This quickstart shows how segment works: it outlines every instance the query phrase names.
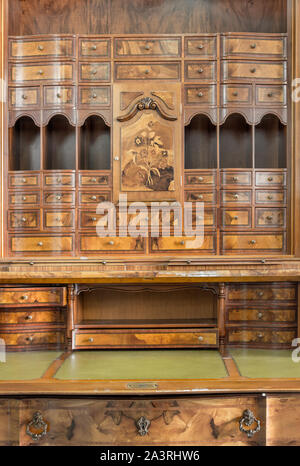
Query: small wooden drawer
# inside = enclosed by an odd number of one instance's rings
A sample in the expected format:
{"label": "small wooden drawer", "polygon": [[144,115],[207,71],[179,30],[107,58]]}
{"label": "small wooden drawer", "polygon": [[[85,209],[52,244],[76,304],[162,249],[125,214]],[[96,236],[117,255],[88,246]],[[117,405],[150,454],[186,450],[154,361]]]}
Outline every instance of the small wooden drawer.
{"label": "small wooden drawer", "polygon": [[48,174],[44,175],[44,186],[49,188],[52,187],[56,188],[59,187],[63,188],[64,187],[74,187],[75,185],[75,174],[68,174],[57,173],[53,174]]}
{"label": "small wooden drawer", "polygon": [[21,349],[26,347],[31,349],[48,348],[53,348],[59,347],[64,344],[65,340],[65,334],[63,330],[51,331],[45,331],[39,330],[18,332],[5,330],[6,332],[0,331],[0,338],[4,340],[7,349]]}
{"label": "small wooden drawer", "polygon": [[224,204],[251,204],[252,198],[252,191],[240,190],[236,191],[232,190],[223,190],[225,189],[221,190],[221,203]]}
{"label": "small wooden drawer", "polygon": [[159,79],[180,80],[180,63],[173,63],[166,63],[115,63],[115,79],[117,80],[148,79],[146,80],[153,79]]}
{"label": "small wooden drawer", "polygon": [[199,58],[216,58],[217,54],[217,40],[216,36],[205,36],[201,37],[185,37],[185,57],[191,57],[193,56]]}
{"label": "small wooden drawer", "polygon": [[54,211],[49,210],[45,210],[44,213],[44,228],[74,228],[74,214],[73,210],[63,211],[54,210]]}
{"label": "small wooden drawer", "polygon": [[257,233],[245,234],[240,233],[238,234],[224,233],[222,236],[222,247],[225,253],[238,253],[243,252],[250,254],[250,253],[265,252],[274,252],[282,253],[285,249],[285,236],[283,233],[265,234],[255,234]]}
{"label": "small wooden drawer", "polygon": [[269,35],[262,37],[255,35],[251,36],[237,35],[225,35],[221,38],[222,50],[222,54],[224,58],[233,58],[235,57],[248,58],[252,57],[274,59],[285,59],[287,56],[287,38],[281,36],[273,37]]}
{"label": "small wooden drawer", "polygon": [[40,224],[40,218],[39,211],[28,211],[20,210],[22,211],[14,210],[8,212],[8,221],[9,229],[19,229],[23,230],[31,229],[35,229],[39,228]]}
{"label": "small wooden drawer", "polygon": [[263,309],[258,308],[254,309],[244,308],[232,308],[227,311],[227,318],[228,322],[246,322],[253,323],[264,322],[272,324],[274,322],[279,324],[284,323],[296,323],[297,315],[296,309],[275,309],[271,308]]}
{"label": "small wooden drawer", "polygon": [[192,227],[192,229],[203,226],[207,228],[214,228],[217,226],[216,217],[216,209],[205,209],[201,213],[194,209],[185,209],[185,231],[187,234],[188,229]]}
{"label": "small wooden drawer", "polygon": [[216,239],[214,233],[206,232],[203,238],[201,234],[199,237],[195,236],[187,237],[189,236],[177,237],[167,237],[151,238],[151,248],[152,252],[169,252],[173,251],[182,252],[190,251],[201,252],[205,252],[213,254],[215,253],[216,245]]}
{"label": "small wooden drawer", "polygon": [[[89,187],[93,186],[95,187],[99,186],[101,187],[110,185],[110,174],[99,174],[101,175],[95,174],[89,174],[85,175],[80,173],[79,178],[79,185],[82,187]],[[94,194],[97,195],[97,193]]]}
{"label": "small wooden drawer", "polygon": [[92,205],[96,205],[103,202],[111,201],[111,195],[110,191],[105,192],[90,192],[80,191],[79,194],[79,204],[81,205],[85,205],[89,204]]}
{"label": "small wooden drawer", "polygon": [[57,106],[75,106],[75,96],[74,87],[70,86],[44,86],[44,106],[48,107]]}
{"label": "small wooden drawer", "polygon": [[40,106],[40,92],[39,87],[27,87],[17,88],[9,87],[8,91],[8,95],[9,107],[13,109],[16,108],[36,108]]}
{"label": "small wooden drawer", "polygon": [[80,248],[82,252],[87,253],[94,253],[98,252],[105,253],[117,253],[126,251],[131,252],[141,253],[145,251],[145,239],[140,237],[139,238],[129,237],[104,237],[85,235],[81,235],[80,240]]}
{"label": "small wooden drawer", "polygon": [[79,105],[86,106],[110,106],[111,102],[111,91],[110,86],[106,86],[88,87],[79,86]]}
{"label": "small wooden drawer", "polygon": [[255,227],[271,227],[280,228],[286,226],[286,209],[282,208],[255,208]]}
{"label": "small wooden drawer", "polygon": [[116,58],[137,57],[159,57],[176,58],[181,56],[181,42],[180,38],[168,38],[160,39],[152,38],[138,39],[116,38],[114,45],[114,54]]}
{"label": "small wooden drawer", "polygon": [[216,86],[213,85],[209,86],[201,86],[194,87],[196,86],[185,86],[184,93],[185,91],[185,105],[191,105],[216,105]]}
{"label": "small wooden drawer", "polygon": [[199,172],[189,173],[185,172],[185,185],[205,185],[203,186],[211,185],[215,185],[216,181],[216,173],[214,172],[203,172],[197,171]]}
{"label": "small wooden drawer", "polygon": [[221,105],[225,106],[246,105],[248,106],[252,104],[252,86],[248,85],[221,85]]}
{"label": "small wooden drawer", "polygon": [[286,172],[263,172],[257,171],[255,174],[256,186],[286,186]]}
{"label": "small wooden drawer", "polygon": [[102,218],[103,226],[107,227],[108,225],[107,212],[106,212],[102,214],[98,214],[94,211],[79,210],[79,228],[91,228],[95,229],[98,223]]}
{"label": "small wooden drawer", "polygon": [[286,191],[284,190],[257,190],[255,191],[256,203],[259,204],[285,204],[286,202]]}
{"label": "small wooden drawer", "polygon": [[201,81],[203,80],[216,81],[217,77],[217,70],[215,61],[204,62],[200,61],[201,62],[185,62],[185,81]]}
{"label": "small wooden drawer", "polygon": [[75,192],[73,191],[55,192],[47,191],[49,192],[44,192],[44,204],[47,205],[53,205],[59,206],[66,205],[71,205],[75,204]]}
{"label": "small wooden drawer", "polygon": [[187,330],[181,330],[166,332],[163,330],[149,330],[149,332],[139,330],[123,331],[125,330],[89,331],[78,331],[74,333],[74,348],[114,348],[147,347],[151,348],[164,347],[218,347],[218,335],[217,330],[185,329]]}
{"label": "small wooden drawer", "polygon": [[31,192],[27,193],[21,192],[10,192],[9,195],[9,204],[11,207],[20,206],[24,206],[35,205],[39,204],[40,195],[39,192]]}
{"label": "small wooden drawer", "polygon": [[221,223],[223,227],[251,227],[251,209],[249,208],[247,209],[232,210],[226,209],[222,209],[221,212]]}
{"label": "small wooden drawer", "polygon": [[110,39],[88,38],[79,38],[79,56],[82,58],[95,58],[110,57],[111,53],[110,49],[111,45]]}
{"label": "small wooden drawer", "polygon": [[193,191],[189,190],[191,191],[185,191],[185,201],[190,202],[196,202],[198,201],[211,204],[215,204],[216,202],[216,192],[214,191],[203,191],[197,190]]}
{"label": "small wooden drawer", "polygon": [[11,252],[16,253],[54,253],[71,252],[73,249],[73,236],[59,236],[55,235],[51,236],[40,236],[10,236],[10,244]]}
{"label": "small wooden drawer", "polygon": [[223,61],[221,64],[221,79],[225,81],[263,81],[286,82],[287,78],[287,66],[286,62],[251,62]]}
{"label": "small wooden drawer", "polygon": [[262,300],[263,302],[268,301],[296,301],[296,286],[284,286],[281,284],[275,286],[271,284],[261,285],[241,284],[243,285],[229,285],[228,290],[227,296],[229,301],[235,301]]}
{"label": "small wooden drawer", "polygon": [[287,106],[287,85],[279,86],[268,86],[256,85],[256,105],[260,105],[268,107],[269,105],[282,106]]}
{"label": "small wooden drawer", "polygon": [[20,83],[30,81],[74,81],[74,65],[70,63],[55,63],[51,64],[45,63],[37,64],[9,64],[9,78],[11,82],[16,83]]}
{"label": "small wooden drawer", "polygon": [[67,38],[67,37],[48,38],[44,37],[32,39],[26,38],[25,37],[21,39],[9,39],[9,58],[18,60],[22,59],[61,58],[73,58],[75,50],[74,43],[74,39],[71,37]]}
{"label": "small wooden drawer", "polygon": [[83,82],[96,81],[101,81],[106,82],[110,81],[110,63],[100,62],[96,63],[79,63],[79,81]]}
{"label": "small wooden drawer", "polygon": [[266,328],[256,329],[240,329],[228,328],[227,331],[229,344],[244,344],[256,346],[268,346],[272,345],[277,346],[291,347],[293,339],[297,337],[297,333],[296,329],[270,329]]}
{"label": "small wooden drawer", "polygon": [[9,178],[9,183],[8,183],[10,188],[15,188],[20,187],[24,188],[28,187],[32,188],[33,187],[39,187],[39,175],[37,174],[26,175],[22,174],[18,175],[12,175],[10,174],[8,178]]}
{"label": "small wooden drawer", "polygon": [[33,308],[26,311],[15,310],[10,310],[0,311],[0,324],[2,328],[9,325],[23,325],[27,326],[31,325],[48,324],[65,324],[65,311],[61,310],[41,310],[37,311]]}
{"label": "small wooden drawer", "polygon": [[252,173],[250,172],[236,172],[222,171],[221,176],[221,181],[222,185],[249,186],[253,185],[252,184]]}
{"label": "small wooden drawer", "polygon": [[0,288],[0,307],[33,307],[66,306],[67,302],[67,297],[66,288],[62,287],[37,287],[35,288]]}

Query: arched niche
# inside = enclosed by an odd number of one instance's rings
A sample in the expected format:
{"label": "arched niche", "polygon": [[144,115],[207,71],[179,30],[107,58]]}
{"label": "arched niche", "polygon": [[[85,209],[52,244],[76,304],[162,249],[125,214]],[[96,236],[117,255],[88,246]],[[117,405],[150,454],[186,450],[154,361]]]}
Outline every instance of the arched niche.
{"label": "arched niche", "polygon": [[35,123],[31,117],[27,116],[21,116],[16,122],[14,126],[10,129],[11,133],[10,156],[10,170],[40,170],[40,128]]}
{"label": "arched niche", "polygon": [[46,146],[45,157],[45,169],[76,169],[76,131],[75,127],[71,125],[67,118],[63,115],[55,115],[49,121],[45,129]]}
{"label": "arched niche", "polygon": [[252,127],[246,121],[243,115],[236,113],[230,115],[220,127],[220,168],[252,168]]}
{"label": "arched niche", "polygon": [[185,127],[185,169],[212,169],[217,168],[217,132],[216,127],[206,115],[198,114],[192,118],[190,124]]}
{"label": "arched niche", "polygon": [[110,129],[99,115],[90,115],[85,121],[83,125],[80,129],[80,169],[93,170],[103,170],[110,169],[111,164],[110,147]]}
{"label": "arched niche", "polygon": [[266,114],[262,119],[259,124],[255,126],[255,168],[262,168],[271,169],[276,168],[286,168],[286,126],[282,124],[279,118],[273,114]]}

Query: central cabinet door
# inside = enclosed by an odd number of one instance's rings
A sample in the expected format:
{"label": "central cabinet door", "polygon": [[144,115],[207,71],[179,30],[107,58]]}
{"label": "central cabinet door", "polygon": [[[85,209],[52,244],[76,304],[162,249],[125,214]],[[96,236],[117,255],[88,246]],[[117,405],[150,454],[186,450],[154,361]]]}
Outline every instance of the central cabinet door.
{"label": "central cabinet door", "polygon": [[180,83],[161,83],[153,82],[151,83],[124,83],[116,84],[114,88],[114,144],[113,148],[114,194],[114,202],[118,203],[120,194],[127,194],[128,201],[156,201],[180,200],[181,149],[182,145],[180,117]]}

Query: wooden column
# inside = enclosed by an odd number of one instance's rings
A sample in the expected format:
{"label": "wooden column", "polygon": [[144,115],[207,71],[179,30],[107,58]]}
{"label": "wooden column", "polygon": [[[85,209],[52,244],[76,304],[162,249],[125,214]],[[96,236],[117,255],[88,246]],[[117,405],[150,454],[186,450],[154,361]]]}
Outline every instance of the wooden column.
{"label": "wooden column", "polygon": [[219,283],[218,304],[218,319],[219,341],[219,345],[221,354],[225,354],[225,296],[225,283]]}
{"label": "wooden column", "polygon": [[68,306],[67,311],[67,345],[68,349],[72,350],[72,331],[74,327],[74,318],[75,310],[76,302],[75,304],[76,294],[76,285],[72,284],[73,285],[68,285],[68,289],[67,306]]}

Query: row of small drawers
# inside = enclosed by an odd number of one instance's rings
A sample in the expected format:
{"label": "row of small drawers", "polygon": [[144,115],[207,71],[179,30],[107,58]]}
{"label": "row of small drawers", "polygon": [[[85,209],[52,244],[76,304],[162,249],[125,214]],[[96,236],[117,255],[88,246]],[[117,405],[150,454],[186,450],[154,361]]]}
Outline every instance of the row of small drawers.
{"label": "row of small drawers", "polygon": [[[52,174],[48,173],[43,175],[44,188],[70,188],[75,187],[75,173],[63,173],[57,172]],[[35,172],[30,172],[30,174],[21,173],[23,174],[9,174],[8,183],[9,188],[16,188],[20,187],[24,188],[29,187],[31,188],[36,187],[40,187],[40,174]],[[111,172],[99,174],[97,171],[96,173],[79,174],[79,186],[83,187],[87,187],[91,186],[96,187],[98,186],[103,187],[109,187],[111,183]]]}
{"label": "row of small drawers", "polygon": [[[250,171],[231,171],[229,170],[221,170],[221,186],[235,186],[240,187],[252,186],[252,181],[253,177],[257,187],[282,187],[286,186],[286,170],[267,171],[257,170],[253,173]],[[215,186],[217,183],[217,172],[215,171],[193,170],[189,171],[185,170],[185,186]]]}
{"label": "row of small drawers", "polygon": [[[252,205],[252,190],[234,190],[222,189],[220,192],[220,203],[223,205],[231,204],[238,205]],[[274,204],[279,205],[286,205],[287,194],[285,190],[275,190],[255,189],[255,203],[259,205],[263,204],[268,205]],[[217,190],[212,190],[208,191],[202,190],[187,190],[185,193],[185,201],[192,202],[201,201],[207,204],[213,205],[217,203]]]}
{"label": "row of small drawers", "polygon": [[[8,213],[8,230],[38,230],[42,228],[40,219],[41,215],[40,210],[10,210]],[[286,209],[282,208],[255,208],[254,221],[254,228],[284,228],[286,225]],[[225,228],[231,227],[252,228],[252,208],[226,209],[220,209],[220,218],[219,222],[221,227]],[[75,210],[55,210],[44,210],[42,215],[43,219],[43,229],[64,228],[71,229],[75,229]],[[210,228],[217,228],[217,213],[216,208],[204,210],[204,216],[197,215],[196,211],[191,211],[186,228],[193,228],[197,223],[197,227],[203,225]],[[105,219],[107,224],[107,214],[98,214],[94,211],[78,210],[78,229],[91,229],[95,230],[97,224]],[[128,215],[128,222],[131,222],[136,215]],[[119,216],[117,216],[117,226],[119,226]]]}
{"label": "row of small drawers", "polygon": [[[287,62],[221,61],[221,81],[239,82],[241,81],[252,82],[287,82]],[[45,81],[75,81],[75,63],[62,62],[54,63],[33,64],[13,63],[9,63],[9,81],[13,84],[18,84],[26,82]],[[172,62],[160,63],[116,63],[114,69],[114,80],[137,80],[158,79],[179,80],[181,77],[181,62]],[[79,82],[110,82],[111,78],[111,66],[109,62],[103,62],[83,63],[79,63]],[[216,62],[187,62],[185,65],[185,76],[186,80],[216,80]]]}
{"label": "row of small drawers", "polygon": [[[269,57],[274,59],[287,58],[287,38],[282,35],[275,36],[267,35],[232,35],[221,35],[221,57],[228,57],[240,56],[245,57]],[[9,58],[14,60],[27,59],[54,58],[75,58],[75,37],[58,37],[54,38],[45,36],[34,38],[9,38]],[[114,57],[118,58],[135,57],[161,57],[172,58],[181,56],[181,39],[177,37],[162,38],[152,37],[130,38],[114,38]],[[194,56],[201,58],[217,58],[217,34],[184,38],[184,56]],[[92,37],[79,37],[79,58],[103,58],[111,56],[111,39],[94,36]]]}

